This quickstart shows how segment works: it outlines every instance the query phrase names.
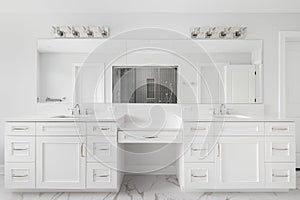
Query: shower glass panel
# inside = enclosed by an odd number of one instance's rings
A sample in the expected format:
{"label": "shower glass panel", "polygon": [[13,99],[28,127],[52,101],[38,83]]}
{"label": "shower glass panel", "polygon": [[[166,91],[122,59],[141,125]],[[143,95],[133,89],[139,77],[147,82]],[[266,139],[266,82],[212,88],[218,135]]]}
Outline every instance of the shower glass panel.
{"label": "shower glass panel", "polygon": [[113,66],[113,103],[177,103],[177,66],[129,66]]}

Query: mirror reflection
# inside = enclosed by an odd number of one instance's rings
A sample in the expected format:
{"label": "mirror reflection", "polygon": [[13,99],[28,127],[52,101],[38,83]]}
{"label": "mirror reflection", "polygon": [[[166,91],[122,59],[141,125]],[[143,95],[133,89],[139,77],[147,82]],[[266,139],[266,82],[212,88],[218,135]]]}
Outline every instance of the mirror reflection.
{"label": "mirror reflection", "polygon": [[138,40],[134,39],[120,40],[112,40],[106,43],[101,40],[82,39],[78,40],[74,39],[40,39],[38,43],[38,59],[39,77],[37,102],[112,103],[193,103],[204,104],[217,103],[250,104],[263,102],[262,91],[262,74],[263,70],[262,49],[262,40],[256,40]]}

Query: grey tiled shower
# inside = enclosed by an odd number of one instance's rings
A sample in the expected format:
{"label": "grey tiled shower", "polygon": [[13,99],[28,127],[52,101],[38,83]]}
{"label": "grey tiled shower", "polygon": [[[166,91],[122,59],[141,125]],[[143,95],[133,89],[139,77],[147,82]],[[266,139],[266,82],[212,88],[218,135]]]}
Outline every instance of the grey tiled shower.
{"label": "grey tiled shower", "polygon": [[113,102],[116,103],[177,103],[177,66],[113,66]]}

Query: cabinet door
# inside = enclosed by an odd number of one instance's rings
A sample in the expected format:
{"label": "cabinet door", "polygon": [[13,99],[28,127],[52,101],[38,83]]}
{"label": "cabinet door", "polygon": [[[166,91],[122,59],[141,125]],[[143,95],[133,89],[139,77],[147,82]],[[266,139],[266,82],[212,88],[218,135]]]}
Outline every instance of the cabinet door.
{"label": "cabinet door", "polygon": [[262,137],[221,137],[216,147],[217,175],[218,187],[228,189],[234,188],[237,189],[258,188],[264,186],[264,141]]}
{"label": "cabinet door", "polygon": [[197,68],[193,66],[186,62],[185,62],[180,59],[176,58],[174,58],[175,60],[173,61],[177,62],[178,66],[180,66],[178,69],[178,84],[177,82],[178,90],[178,102],[181,103],[197,103],[198,101],[198,75],[197,77],[198,72]]}
{"label": "cabinet door", "polygon": [[83,138],[77,137],[38,137],[36,141],[37,156],[36,161],[36,177],[37,175],[36,184],[37,188],[60,189],[70,189],[85,188],[85,164],[86,160],[85,155],[85,141],[83,141]]}

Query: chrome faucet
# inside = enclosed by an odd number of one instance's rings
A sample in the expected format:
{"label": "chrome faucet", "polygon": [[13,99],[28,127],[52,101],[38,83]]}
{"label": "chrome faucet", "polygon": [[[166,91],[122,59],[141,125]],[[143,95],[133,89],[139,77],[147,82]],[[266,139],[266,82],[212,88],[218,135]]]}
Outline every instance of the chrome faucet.
{"label": "chrome faucet", "polygon": [[73,115],[76,113],[73,111],[77,110],[77,114],[80,115],[81,115],[81,111],[80,104],[77,103],[72,109],[69,109],[72,111],[72,115]]}
{"label": "chrome faucet", "polygon": [[224,115],[228,114],[227,111],[226,105],[223,103],[221,103],[220,106],[219,113],[220,115]]}

